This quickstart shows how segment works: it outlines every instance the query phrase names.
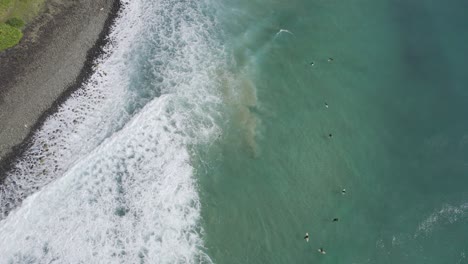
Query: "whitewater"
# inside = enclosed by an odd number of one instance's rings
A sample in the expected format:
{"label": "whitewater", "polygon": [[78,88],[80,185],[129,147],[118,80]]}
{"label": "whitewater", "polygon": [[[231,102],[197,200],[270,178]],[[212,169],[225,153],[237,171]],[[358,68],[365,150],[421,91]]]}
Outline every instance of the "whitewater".
{"label": "whitewater", "polygon": [[226,56],[221,42],[217,36],[218,30],[209,3],[202,1],[159,0],[155,1],[136,0],[124,2],[109,36],[110,40],[103,55],[95,62],[95,72],[83,86],[71,95],[34,135],[32,145],[16,163],[0,189],[0,263],[211,263],[210,257],[205,253],[200,213],[201,208],[193,159],[197,154],[196,146],[211,144],[223,133],[218,123],[223,119],[222,101],[219,88],[226,78]]}

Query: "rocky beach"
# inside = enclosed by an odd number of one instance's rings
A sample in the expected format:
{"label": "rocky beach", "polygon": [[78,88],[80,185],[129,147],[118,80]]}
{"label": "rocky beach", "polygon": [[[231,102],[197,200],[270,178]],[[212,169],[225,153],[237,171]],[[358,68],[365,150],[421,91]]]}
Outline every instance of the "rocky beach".
{"label": "rocky beach", "polygon": [[15,158],[22,153],[33,135],[34,130],[40,127],[49,114],[54,112],[57,106],[64,100],[85,81],[93,70],[93,60],[102,53],[102,48],[106,42],[106,37],[118,12],[120,3],[116,0],[99,0],[95,1],[85,0],[76,1],[68,0],[50,0],[45,3],[42,13],[29,24],[24,31],[24,37],[18,45],[0,53],[0,174],[3,175]]}

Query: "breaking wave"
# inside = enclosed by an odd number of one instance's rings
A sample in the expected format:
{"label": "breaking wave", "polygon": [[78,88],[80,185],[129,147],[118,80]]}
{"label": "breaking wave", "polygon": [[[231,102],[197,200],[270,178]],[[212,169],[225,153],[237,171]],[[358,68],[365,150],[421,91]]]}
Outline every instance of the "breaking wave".
{"label": "breaking wave", "polygon": [[201,1],[166,0],[156,1],[135,0],[125,3],[110,35],[111,42],[105,48],[106,52],[96,63],[96,71],[85,85],[71,96],[44,124],[34,137],[32,146],[9,173],[4,185],[0,187],[0,212],[3,219],[0,223],[0,263],[169,263],[211,263],[210,259],[203,251],[202,230],[200,226],[200,205],[191,157],[196,154],[195,146],[209,143],[222,133],[217,123],[222,117],[220,106],[222,102],[218,90],[225,60],[223,48],[216,34],[216,20],[205,12],[208,6]]}

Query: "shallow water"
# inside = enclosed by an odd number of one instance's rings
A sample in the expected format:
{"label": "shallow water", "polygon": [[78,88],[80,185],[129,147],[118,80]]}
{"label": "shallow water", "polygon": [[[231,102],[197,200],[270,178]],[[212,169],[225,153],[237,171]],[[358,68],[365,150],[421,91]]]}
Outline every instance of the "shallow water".
{"label": "shallow water", "polygon": [[[382,1],[358,0],[351,3],[333,0],[293,1],[210,1],[140,0],[127,3],[113,29],[107,54],[101,58],[92,79],[59,109],[37,133],[34,145],[17,163],[5,185],[0,188],[0,247],[1,263],[97,262],[110,263],[467,263],[468,202],[467,179],[468,126],[465,121],[468,77],[463,64],[468,55],[465,11],[467,3],[453,0],[448,3],[388,0]],[[304,232],[311,234],[309,244],[303,241]],[[327,251],[325,256],[316,251],[321,246]]]}
{"label": "shallow water", "polygon": [[[466,92],[463,88],[468,82],[462,62],[468,51],[462,44],[468,36],[462,25],[467,23],[462,11],[466,4],[460,1],[445,3],[406,1],[355,1],[346,4],[341,1],[294,1],[286,3],[278,1],[225,1],[224,26],[237,69],[247,75],[256,91],[256,103],[249,109],[256,125],[254,147],[235,123],[227,125],[225,140],[215,152],[217,156],[200,179],[202,190],[202,215],[206,232],[205,245],[216,263],[303,263],[307,262],[342,263],[465,263],[468,244],[466,236],[468,211],[466,148]],[[310,235],[310,243],[305,243],[302,238],[307,231]],[[328,252],[325,256],[316,252],[321,246]],[[346,196],[339,192],[346,187]]]}

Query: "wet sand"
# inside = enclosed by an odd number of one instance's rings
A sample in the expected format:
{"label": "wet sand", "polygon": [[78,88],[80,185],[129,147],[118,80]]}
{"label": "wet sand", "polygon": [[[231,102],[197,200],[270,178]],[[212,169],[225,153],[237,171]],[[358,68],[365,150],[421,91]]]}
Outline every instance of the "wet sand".
{"label": "wet sand", "polygon": [[92,72],[93,61],[102,53],[102,48],[107,41],[106,37],[121,5],[119,0],[49,0],[46,5],[44,12],[32,23],[24,31],[25,36],[19,45],[0,54],[0,182],[14,160],[26,149],[35,130],[40,127],[45,119],[74,91],[89,77]]}

